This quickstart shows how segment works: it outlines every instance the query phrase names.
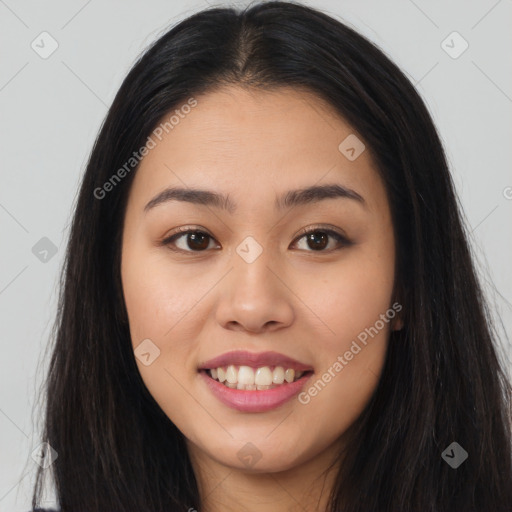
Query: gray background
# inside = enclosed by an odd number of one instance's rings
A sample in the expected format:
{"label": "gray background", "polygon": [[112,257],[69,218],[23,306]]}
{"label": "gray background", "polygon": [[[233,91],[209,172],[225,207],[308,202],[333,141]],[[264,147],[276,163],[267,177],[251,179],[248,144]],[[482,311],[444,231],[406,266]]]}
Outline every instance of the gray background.
{"label": "gray background", "polygon": [[[58,272],[62,263],[77,186],[95,136],[120,83],[140,52],[169,26],[213,3],[154,0],[143,2],[117,0],[29,1],[0,0],[0,93],[2,157],[0,171],[0,234],[2,242],[0,277],[1,344],[0,377],[0,511],[28,511],[33,475],[37,466],[30,453],[40,444],[37,415],[33,410],[47,358],[44,352],[56,308]],[[511,367],[512,349],[504,334],[512,332],[512,272],[510,266],[512,251],[512,175],[510,168],[512,157],[512,60],[509,53],[512,46],[512,0],[462,0],[449,2],[410,0],[376,1],[324,1],[303,2],[344,20],[379,45],[409,76],[430,109],[445,145],[455,181],[464,208],[476,258],[492,304],[502,319],[504,356]],[[51,49],[49,36],[38,36],[45,30],[59,44],[55,52],[44,60],[31,46],[33,40],[39,52]],[[448,36],[456,30],[470,46],[456,59],[445,51],[460,51],[462,40]],[[38,242],[46,236],[56,248],[56,254],[43,252],[49,241]]]}

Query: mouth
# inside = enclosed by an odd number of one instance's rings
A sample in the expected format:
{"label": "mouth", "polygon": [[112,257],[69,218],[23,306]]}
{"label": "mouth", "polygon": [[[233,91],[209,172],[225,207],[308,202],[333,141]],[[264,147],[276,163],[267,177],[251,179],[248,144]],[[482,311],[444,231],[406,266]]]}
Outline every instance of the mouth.
{"label": "mouth", "polygon": [[234,351],[215,358],[200,365],[198,371],[204,382],[212,394],[225,405],[242,412],[264,412],[279,407],[299,393],[314,372],[313,367],[275,352],[267,352],[256,354],[244,351]]}
{"label": "mouth", "polygon": [[[247,366],[238,367],[233,364],[226,367],[200,369],[199,374],[210,393],[224,405],[239,412],[248,413],[260,413],[279,408],[299,394],[313,374],[313,370],[300,370],[296,372],[291,368],[275,367],[252,368]],[[254,378],[254,383],[246,383],[252,381],[250,369]],[[257,384],[257,382],[264,382],[264,384]],[[270,377],[272,380],[269,385]]]}
{"label": "mouth", "polygon": [[269,366],[253,367],[245,365],[229,365],[213,368],[200,370],[208,377],[228,388],[246,391],[262,391],[272,389],[296,382],[305,376],[309,376],[313,371],[307,370],[303,371],[281,366]]}

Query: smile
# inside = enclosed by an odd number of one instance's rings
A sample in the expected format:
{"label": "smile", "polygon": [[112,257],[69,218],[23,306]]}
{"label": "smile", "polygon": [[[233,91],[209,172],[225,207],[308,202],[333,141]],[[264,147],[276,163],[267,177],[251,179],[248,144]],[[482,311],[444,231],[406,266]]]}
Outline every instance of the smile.
{"label": "smile", "polygon": [[301,371],[296,371],[291,368],[285,368],[281,366],[270,367],[264,366],[257,368],[253,368],[249,366],[240,366],[230,365],[226,367],[220,367],[208,370],[211,378],[219,382],[232,389],[244,390],[251,391],[272,389],[285,383],[290,383],[300,379],[305,372]]}
{"label": "smile", "polygon": [[[212,370],[200,370],[199,374],[211,393],[221,402],[231,408],[243,412],[265,412],[279,407],[287,402],[300,393],[313,373],[312,371],[298,372],[292,377],[289,371],[288,379],[292,378],[291,383],[284,378],[283,383],[259,384],[243,384],[237,381],[240,374],[239,370],[236,382],[218,382],[219,368],[216,368],[217,378],[213,378]],[[263,371],[259,375],[268,380],[270,372],[270,367],[264,367]],[[276,367],[272,373],[272,378],[277,369],[276,375],[280,378],[281,372],[286,373],[283,367]],[[236,373],[231,370],[231,381]],[[257,372],[262,368],[258,368],[254,374],[255,382]],[[246,370],[242,369],[242,380]],[[224,373],[228,374],[229,366]],[[237,389],[240,385],[244,389]]]}

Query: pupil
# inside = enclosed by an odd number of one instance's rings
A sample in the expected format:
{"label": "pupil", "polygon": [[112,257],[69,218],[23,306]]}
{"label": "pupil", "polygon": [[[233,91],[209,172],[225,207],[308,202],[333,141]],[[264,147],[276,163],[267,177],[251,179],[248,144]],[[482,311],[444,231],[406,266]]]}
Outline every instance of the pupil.
{"label": "pupil", "polygon": [[324,248],[327,244],[327,237],[325,233],[320,232],[316,232],[314,233],[310,233],[308,239],[308,241],[313,242],[314,246],[310,247],[315,250]]}

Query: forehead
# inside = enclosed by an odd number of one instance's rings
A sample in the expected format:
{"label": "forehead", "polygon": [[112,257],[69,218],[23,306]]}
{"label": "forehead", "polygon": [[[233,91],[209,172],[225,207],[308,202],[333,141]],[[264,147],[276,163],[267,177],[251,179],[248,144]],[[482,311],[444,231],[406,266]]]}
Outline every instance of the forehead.
{"label": "forehead", "polygon": [[264,160],[267,154],[274,156],[281,154],[290,159],[295,155],[296,160],[309,153],[317,159],[320,152],[337,150],[337,140],[341,134],[352,132],[350,126],[323,100],[309,92],[290,88],[278,88],[270,91],[259,89],[230,86],[196,97],[197,105],[173,130],[176,145],[181,142],[187,142],[192,131],[197,143],[205,141],[209,145],[201,148],[201,155],[207,155],[223,149],[229,150],[238,157],[243,155],[248,158],[254,156]]}
{"label": "forehead", "polygon": [[[341,153],[339,146],[346,138],[355,134],[353,128],[324,101],[309,91],[289,88],[280,88],[272,90],[251,89],[229,86],[195,97],[197,104],[174,118],[172,128],[163,124],[171,116],[167,115],[162,119],[160,140],[152,136],[156,144],[142,160],[133,184],[135,192],[147,196],[166,186],[175,185],[225,190],[238,188],[253,198],[264,196],[271,190],[276,191],[307,186],[324,181],[339,180],[348,187],[363,187],[376,177],[372,162],[366,150],[353,162]],[[268,198],[273,201],[275,194]]]}

